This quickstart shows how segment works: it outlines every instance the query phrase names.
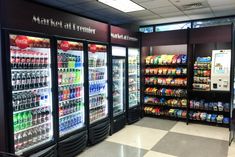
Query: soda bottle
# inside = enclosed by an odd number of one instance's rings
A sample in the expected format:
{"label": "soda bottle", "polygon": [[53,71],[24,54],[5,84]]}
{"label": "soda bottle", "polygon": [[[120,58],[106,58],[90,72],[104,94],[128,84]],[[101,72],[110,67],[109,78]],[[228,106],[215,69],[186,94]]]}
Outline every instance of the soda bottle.
{"label": "soda bottle", "polygon": [[36,82],[35,86],[36,88],[40,87],[40,74],[38,70],[36,73]]}
{"label": "soda bottle", "polygon": [[47,86],[48,84],[48,72],[46,71],[44,71],[44,78],[43,83],[44,81],[44,86]]}
{"label": "soda bottle", "polygon": [[66,57],[65,59],[66,56],[65,55],[61,55],[62,67],[62,68],[66,68],[66,62],[65,64],[66,61]]}
{"label": "soda bottle", "polygon": [[43,68],[44,66],[44,53],[42,52],[38,53],[40,54],[40,63],[39,68]]}
{"label": "soda bottle", "polygon": [[80,56],[77,56],[76,59],[75,64],[75,68],[81,67],[80,66]]}
{"label": "soda bottle", "polygon": [[22,84],[21,77],[21,73],[17,72],[16,75],[16,90],[18,90],[22,89]]}
{"label": "soda bottle", "polygon": [[12,80],[12,90],[17,90],[16,85],[16,75],[17,77],[16,73],[12,72],[12,76],[11,74]]}
{"label": "soda bottle", "polygon": [[27,116],[27,112],[20,113],[22,114],[22,129],[28,128],[27,127],[27,118],[28,120]]}
{"label": "soda bottle", "polygon": [[61,69],[58,71],[58,84],[61,85],[62,83],[63,77],[63,73]]}
{"label": "soda bottle", "polygon": [[21,64],[22,68],[22,69],[26,69],[26,60],[27,52],[24,50],[22,50]]}
{"label": "soda bottle", "polygon": [[40,87],[43,87],[44,85],[44,72],[42,71],[40,71]]}
{"label": "soda bottle", "polygon": [[15,52],[15,68],[18,68],[19,66],[20,60],[19,51],[17,49]]}
{"label": "soda bottle", "polygon": [[19,129],[17,130],[22,130],[23,129],[22,122],[23,118],[22,120],[22,113],[18,113],[17,116],[18,123],[18,127]]}
{"label": "soda bottle", "polygon": [[27,98],[25,94],[26,93],[22,93],[20,94],[21,96],[22,102],[20,106],[20,110],[22,110],[26,109],[27,102]]}
{"label": "soda bottle", "polygon": [[30,55],[30,51],[26,51],[25,54],[26,61],[25,64],[25,69],[30,69],[30,64],[31,60]]}
{"label": "soda bottle", "polygon": [[29,145],[28,144],[27,131],[24,131],[22,137],[23,144],[22,145],[23,148],[25,148]]}
{"label": "soda bottle", "polygon": [[37,125],[37,110],[32,110],[32,126]]}
{"label": "soda bottle", "polygon": [[13,93],[12,100],[13,110],[14,112],[17,111],[17,96],[14,94]]}
{"label": "soda bottle", "polygon": [[62,68],[62,63],[63,65],[62,60],[62,55],[60,54],[58,54],[57,58],[57,62],[58,68]]}
{"label": "soda bottle", "polygon": [[63,102],[59,104],[59,116],[63,116]]}
{"label": "soda bottle", "polygon": [[21,107],[20,107],[22,104],[21,93],[20,93],[18,94],[17,94],[15,98],[16,102],[16,106],[15,104],[16,107],[16,110],[19,111]]}
{"label": "soda bottle", "polygon": [[62,71],[62,84],[66,84],[66,73],[64,68]]}
{"label": "soda bottle", "polygon": [[18,148],[19,150],[22,149],[23,143],[22,133],[19,133],[17,137],[18,143],[17,141],[18,145]]}
{"label": "soda bottle", "polygon": [[17,57],[18,63],[18,67],[16,68],[21,69],[22,69],[22,60],[21,62],[22,58],[22,52],[23,54],[22,50],[18,50],[18,59]]}
{"label": "soda bottle", "polygon": [[[42,110],[40,108],[36,110],[37,112],[36,116],[37,114],[37,124],[41,124],[42,122],[41,123],[42,118],[41,120],[42,116],[42,112],[41,114]],[[43,108],[42,107],[42,109],[43,109]]]}
{"label": "soda bottle", "polygon": [[28,126],[29,128],[30,126],[31,128],[33,119],[32,115],[32,111],[29,111],[27,116],[28,120],[27,119],[28,125],[27,123]]}
{"label": "soda bottle", "polygon": [[18,134],[14,134],[14,146],[16,153],[19,149],[19,143],[18,138]]}
{"label": "soda bottle", "polygon": [[15,67],[16,61],[16,51],[14,50],[9,51],[11,52],[11,66],[14,70]]}
{"label": "soda bottle", "polygon": [[48,64],[48,55],[46,51],[44,54],[44,68],[47,68]]}
{"label": "soda bottle", "polygon": [[19,130],[18,125],[18,114],[14,114],[13,117],[13,122],[14,128],[14,132],[17,132]]}
{"label": "soda bottle", "polygon": [[37,142],[37,131],[35,127],[33,130],[32,128],[32,142],[33,144],[37,144],[38,140]]}
{"label": "soda bottle", "polygon": [[30,88],[36,88],[37,87],[36,84],[36,74],[37,73],[33,72],[31,74],[31,81]]}
{"label": "soda bottle", "polygon": [[21,74],[21,80],[22,86],[21,84],[21,89],[25,89],[26,83],[26,74],[27,73],[23,72]]}
{"label": "soda bottle", "polygon": [[40,52],[35,52],[35,64],[34,68],[40,68]]}
{"label": "soda bottle", "polygon": [[31,129],[29,130],[28,131],[28,144],[29,146],[33,144],[33,136],[32,129]]}

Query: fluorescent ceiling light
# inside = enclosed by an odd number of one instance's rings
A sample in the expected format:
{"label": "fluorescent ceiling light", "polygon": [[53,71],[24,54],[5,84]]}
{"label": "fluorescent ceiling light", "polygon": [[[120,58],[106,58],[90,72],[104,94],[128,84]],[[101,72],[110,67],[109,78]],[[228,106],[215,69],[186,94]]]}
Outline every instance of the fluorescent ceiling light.
{"label": "fluorescent ceiling light", "polygon": [[98,0],[98,1],[114,8],[124,12],[130,12],[144,10],[146,9],[141,6],[135,3],[130,0]]}

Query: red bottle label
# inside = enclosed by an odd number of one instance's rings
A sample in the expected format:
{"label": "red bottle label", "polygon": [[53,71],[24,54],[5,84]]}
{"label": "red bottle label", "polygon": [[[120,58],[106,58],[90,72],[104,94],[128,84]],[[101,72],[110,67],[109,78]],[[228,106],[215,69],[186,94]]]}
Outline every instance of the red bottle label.
{"label": "red bottle label", "polygon": [[16,37],[15,42],[17,46],[18,47],[22,49],[24,49],[28,47],[29,45],[29,41],[27,37],[28,36],[22,36],[20,35]]}

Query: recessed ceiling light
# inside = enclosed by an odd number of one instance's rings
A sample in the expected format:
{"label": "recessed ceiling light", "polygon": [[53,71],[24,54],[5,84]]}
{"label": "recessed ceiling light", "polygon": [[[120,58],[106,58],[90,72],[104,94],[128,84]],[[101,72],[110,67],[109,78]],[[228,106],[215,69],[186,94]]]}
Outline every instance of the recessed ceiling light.
{"label": "recessed ceiling light", "polygon": [[114,8],[124,12],[130,12],[144,10],[146,9],[141,6],[135,3],[130,0],[98,0],[98,1]]}

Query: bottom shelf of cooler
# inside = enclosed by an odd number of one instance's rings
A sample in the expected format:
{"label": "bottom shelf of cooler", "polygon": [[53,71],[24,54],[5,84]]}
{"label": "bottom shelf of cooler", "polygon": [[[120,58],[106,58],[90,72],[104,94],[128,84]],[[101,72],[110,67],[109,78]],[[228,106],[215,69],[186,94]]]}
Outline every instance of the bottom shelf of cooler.
{"label": "bottom shelf of cooler", "polygon": [[60,131],[60,137],[61,137],[72,132],[77,130],[85,126],[85,124],[83,123],[81,123],[73,127],[68,130],[64,131]]}
{"label": "bottom shelf of cooler", "polygon": [[105,114],[104,116],[98,118],[91,121],[90,120],[90,124],[92,124],[107,117],[109,115]]}
{"label": "bottom shelf of cooler", "polygon": [[52,135],[48,137],[47,138],[47,139],[37,143],[38,144],[30,145],[30,146],[15,152],[16,155],[21,155],[25,152],[37,147],[44,144],[49,142],[52,141]]}

